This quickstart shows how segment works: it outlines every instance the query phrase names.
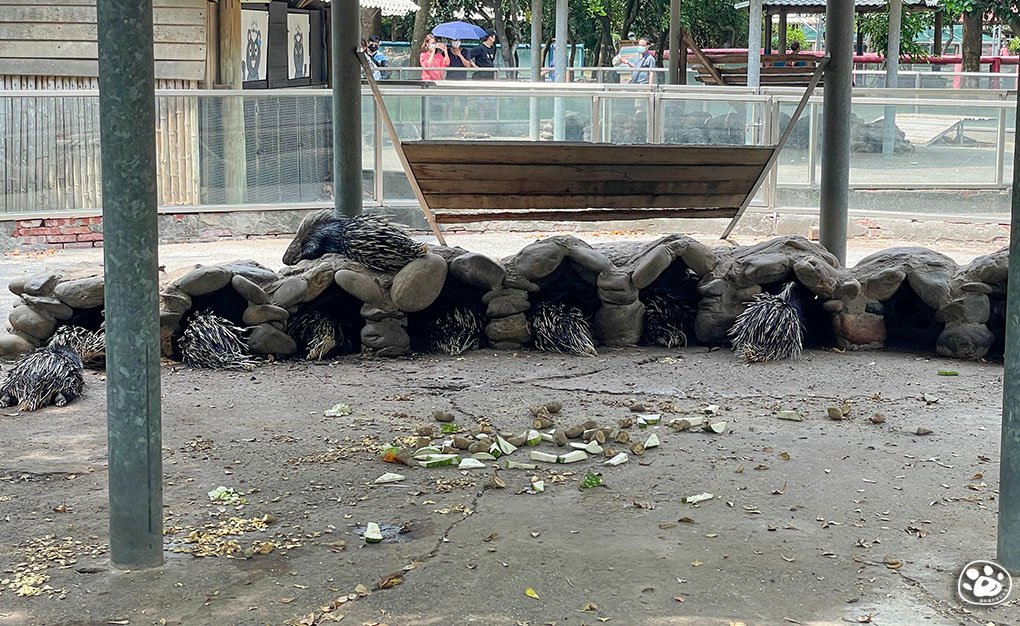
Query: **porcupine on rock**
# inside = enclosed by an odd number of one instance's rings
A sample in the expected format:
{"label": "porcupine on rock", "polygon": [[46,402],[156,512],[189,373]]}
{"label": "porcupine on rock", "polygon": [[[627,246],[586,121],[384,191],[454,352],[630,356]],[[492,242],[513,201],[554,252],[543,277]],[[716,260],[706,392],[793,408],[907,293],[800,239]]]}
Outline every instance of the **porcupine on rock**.
{"label": "porcupine on rock", "polygon": [[199,368],[253,370],[256,364],[251,358],[246,344],[243,339],[243,329],[235,326],[228,320],[218,316],[208,310],[194,315],[187,323],[179,340],[178,344],[184,363],[190,367]]}
{"label": "porcupine on rock", "polygon": [[324,313],[317,311],[313,311],[290,317],[287,322],[287,334],[293,338],[298,346],[298,351],[306,353],[306,360],[321,360],[336,348],[344,345],[344,337],[338,325]]}
{"label": "porcupine on rock", "polygon": [[7,407],[17,404],[18,411],[33,411],[51,404],[61,408],[81,395],[84,387],[83,365],[77,354],[66,346],[57,345],[39,348],[21,357],[7,374],[0,388],[0,407]]}
{"label": "porcupine on rock", "polygon": [[48,343],[48,347],[64,346],[75,352],[82,361],[83,366],[101,368],[105,366],[106,347],[105,334],[103,328],[95,332],[80,326],[70,325],[65,325],[58,328]]}
{"label": "porcupine on rock", "polygon": [[656,290],[641,299],[645,309],[643,336],[644,342],[651,345],[658,345],[671,349],[687,346],[689,332],[693,326],[697,311],[696,307],[676,293],[665,290]]}
{"label": "porcupine on rock", "polygon": [[478,313],[467,307],[453,307],[439,315],[426,326],[425,331],[426,335],[425,342],[426,350],[430,352],[444,352],[454,357],[470,350],[480,349],[483,333],[483,321]]}
{"label": "porcupine on rock", "polygon": [[803,346],[803,324],[801,312],[793,295],[795,283],[790,282],[776,295],[762,293],[755,295],[753,301],[738,317],[728,332],[733,350],[747,362],[763,362],[799,357]]}
{"label": "porcupine on rock", "polygon": [[594,334],[587,318],[579,308],[560,302],[551,301],[538,304],[533,308],[528,323],[533,339],[534,347],[539,350],[579,356],[597,356]]}
{"label": "porcupine on rock", "polygon": [[316,259],[328,253],[339,253],[371,269],[383,272],[396,272],[412,261],[428,253],[428,244],[416,242],[400,228],[380,218],[367,216],[358,216],[351,218],[338,218],[325,221],[314,226],[309,230],[301,244],[301,259]]}

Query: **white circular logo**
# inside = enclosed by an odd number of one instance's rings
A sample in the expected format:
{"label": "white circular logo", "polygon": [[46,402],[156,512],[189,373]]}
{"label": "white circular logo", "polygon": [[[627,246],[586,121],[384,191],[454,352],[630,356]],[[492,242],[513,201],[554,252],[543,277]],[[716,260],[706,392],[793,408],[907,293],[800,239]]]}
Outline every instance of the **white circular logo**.
{"label": "white circular logo", "polygon": [[963,602],[970,604],[988,606],[997,605],[1006,601],[1010,594],[1012,586],[1012,578],[1006,569],[994,562],[981,560],[976,560],[966,565],[961,572],[958,581],[958,595]]}

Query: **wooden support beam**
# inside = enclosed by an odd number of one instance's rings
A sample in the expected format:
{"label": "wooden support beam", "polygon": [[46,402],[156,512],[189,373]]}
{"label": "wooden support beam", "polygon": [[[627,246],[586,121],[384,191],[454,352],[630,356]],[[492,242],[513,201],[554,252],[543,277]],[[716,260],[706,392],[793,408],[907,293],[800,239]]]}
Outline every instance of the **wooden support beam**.
{"label": "wooden support beam", "polygon": [[[246,200],[246,178],[247,166],[244,119],[244,102],[243,97],[236,96],[224,98],[222,104],[222,115],[224,159],[224,181],[225,203],[230,204],[243,204]],[[219,27],[219,84],[231,89],[242,89],[243,78],[241,0],[220,0],[218,17]]]}

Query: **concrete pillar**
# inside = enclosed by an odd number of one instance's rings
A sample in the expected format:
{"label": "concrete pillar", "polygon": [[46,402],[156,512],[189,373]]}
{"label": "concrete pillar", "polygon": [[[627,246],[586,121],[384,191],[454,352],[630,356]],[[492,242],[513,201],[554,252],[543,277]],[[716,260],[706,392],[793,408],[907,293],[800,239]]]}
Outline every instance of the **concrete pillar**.
{"label": "concrete pillar", "polygon": [[781,54],[786,54],[788,50],[787,32],[788,30],[788,10],[784,8],[780,10],[779,16],[778,51]]}
{"label": "concrete pillar", "polygon": [[773,19],[773,14],[770,10],[766,10],[764,15],[765,19],[764,50],[765,54],[772,54],[773,52],[772,44],[773,26],[774,28]]}
{"label": "concrete pillar", "polygon": [[360,44],[360,8],[358,0],[334,0],[331,4],[332,117],[333,139],[333,171],[334,211],[337,216],[355,216],[361,214],[363,201],[362,164],[361,65],[355,53]]}
{"label": "concrete pillar", "polygon": [[749,8],[748,55],[748,86],[754,87],[758,87],[760,83],[760,74],[762,38],[762,0],[750,0]]}
{"label": "concrete pillar", "polygon": [[670,60],[669,65],[668,84],[675,85],[682,84],[681,79],[681,72],[685,70],[686,50],[686,46],[682,47],[681,38],[681,0],[670,0],[669,41]]}
{"label": "concrete pillar", "polygon": [[[542,22],[543,0],[531,0],[531,82],[541,82],[541,71],[543,63],[542,54]],[[530,108],[530,139],[539,140],[541,130],[539,100],[531,97],[529,104]]]}
{"label": "concrete pillar", "polygon": [[[244,99],[240,96],[224,98],[222,102],[222,116],[224,151],[224,185],[225,203],[232,205],[243,204],[246,200],[246,168],[247,168],[244,111]],[[218,51],[220,83],[230,89],[241,90],[243,85],[243,68],[244,60],[242,56],[243,29],[241,22],[241,0],[221,0],[218,5],[219,45]]]}
{"label": "concrete pillar", "polygon": [[[1010,243],[1007,300],[1006,343],[1004,357],[1003,392],[1003,410],[1001,435],[998,512],[997,559],[1002,565],[1014,572],[1020,571],[1020,237],[1010,237]],[[1020,144],[1015,144],[1011,210],[1011,233],[1020,233]],[[1020,132],[1020,100],[1018,100],[1017,131]]]}
{"label": "concrete pillar", "polygon": [[[902,0],[889,0],[889,7],[888,39],[886,55],[886,87],[892,89],[897,88],[900,50],[900,41],[902,17]],[[893,156],[895,147],[896,111],[896,106],[886,106],[884,113],[883,147],[882,151],[884,156]]]}
{"label": "concrete pillar", "polygon": [[826,48],[831,58],[826,71],[823,99],[823,146],[820,188],[820,243],[844,264],[846,259],[846,245],[848,210],[850,155],[850,129],[853,53],[854,3],[844,0],[827,0],[826,21]]}
{"label": "concrete pillar", "polygon": [[[568,0],[556,0],[555,46],[554,61],[557,83],[567,83],[568,44]],[[565,138],[565,101],[561,98],[556,98],[554,102],[554,140],[562,142]]]}
{"label": "concrete pillar", "polygon": [[105,323],[106,329],[110,560],[114,567],[125,569],[156,567],[163,563],[160,361],[158,298],[158,256],[153,33],[153,0],[99,0],[97,4],[101,166],[104,234]]}

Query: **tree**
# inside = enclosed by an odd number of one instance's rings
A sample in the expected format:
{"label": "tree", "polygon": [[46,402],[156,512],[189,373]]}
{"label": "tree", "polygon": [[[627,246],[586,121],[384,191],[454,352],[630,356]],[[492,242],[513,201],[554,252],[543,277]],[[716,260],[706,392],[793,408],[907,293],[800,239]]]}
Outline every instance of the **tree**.
{"label": "tree", "polygon": [[[904,11],[902,15],[900,38],[900,47],[901,55],[923,58],[927,56],[927,50],[916,42],[917,37],[927,29],[932,28],[934,24],[934,14],[929,12],[922,12]],[[889,12],[876,12],[868,14],[859,15],[857,19],[858,28],[869,39],[871,48],[880,55],[884,55],[888,48],[888,34]]]}
{"label": "tree", "polygon": [[413,66],[417,66],[419,62],[420,54],[424,39],[431,26],[431,12],[432,0],[418,0],[420,10],[415,14],[411,46],[410,63]]}
{"label": "tree", "polygon": [[942,6],[948,20],[951,24],[962,16],[964,28],[964,35],[962,44],[963,70],[969,72],[980,72],[980,60],[984,19],[987,16],[1004,24],[1016,35],[1020,36],[1020,0],[943,0]]}

